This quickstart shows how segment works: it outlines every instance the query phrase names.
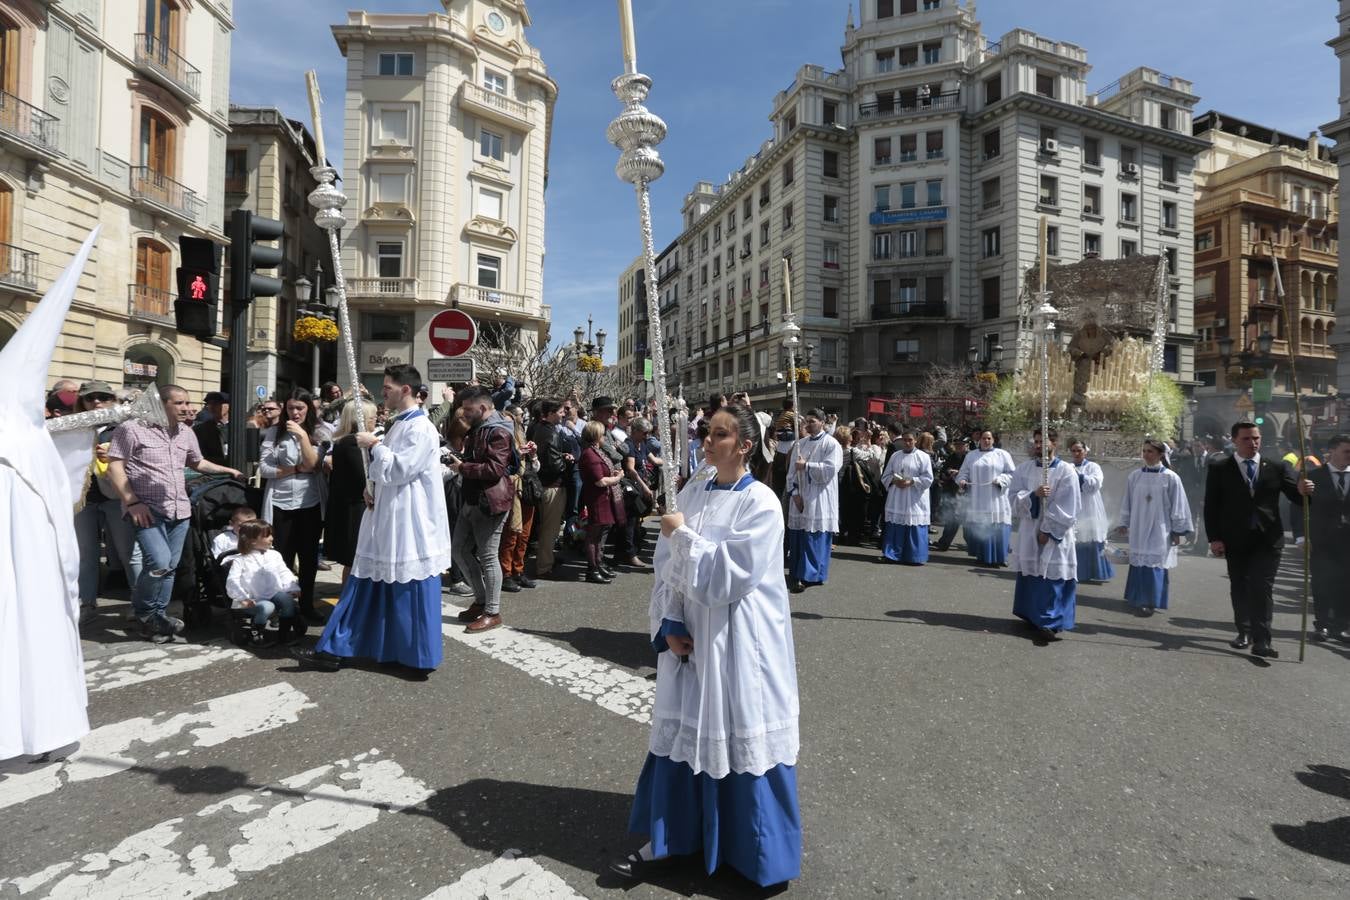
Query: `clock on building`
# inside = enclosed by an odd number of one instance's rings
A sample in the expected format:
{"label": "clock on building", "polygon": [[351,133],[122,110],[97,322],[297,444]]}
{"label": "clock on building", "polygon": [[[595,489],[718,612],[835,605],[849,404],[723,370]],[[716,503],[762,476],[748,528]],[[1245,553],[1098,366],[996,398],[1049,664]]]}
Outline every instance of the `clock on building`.
{"label": "clock on building", "polygon": [[497,34],[502,34],[506,28],[506,20],[500,12],[493,10],[487,14],[486,22],[491,31]]}

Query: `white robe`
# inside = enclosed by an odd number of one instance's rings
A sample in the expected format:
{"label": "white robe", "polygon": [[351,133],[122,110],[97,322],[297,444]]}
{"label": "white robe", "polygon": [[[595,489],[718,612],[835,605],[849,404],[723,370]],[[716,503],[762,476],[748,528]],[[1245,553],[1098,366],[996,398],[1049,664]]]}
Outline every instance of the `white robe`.
{"label": "white robe", "polygon": [[957,477],[958,483],[966,483],[968,499],[965,515],[965,522],[973,524],[1011,524],[1012,518],[1008,487],[1011,483],[1016,467],[1009,453],[999,447],[986,451],[975,449],[967,454]]}
{"label": "white robe", "polygon": [[1132,471],[1128,476],[1118,524],[1128,528],[1130,566],[1171,569],[1177,565],[1177,551],[1171,540],[1172,534],[1186,534],[1194,531],[1193,518],[1180,477],[1170,469],[1149,473],[1142,468]]}
{"label": "white robe", "polygon": [[[789,496],[787,528],[811,532],[839,532],[838,475],[843,463],[842,446],[829,434],[823,432],[813,438],[805,438],[797,442],[788,462],[786,491],[789,495],[799,493],[803,499],[803,508],[799,511],[795,500]],[[806,460],[806,467],[800,478],[795,464],[798,454]]]}
{"label": "white robe", "polygon": [[1085,460],[1081,466],[1076,466],[1080,484],[1081,510],[1075,529],[1077,541],[1083,543],[1097,543],[1106,541],[1109,524],[1101,492],[1104,481],[1104,472],[1098,464],[1090,460]]}
{"label": "white robe", "polygon": [[650,604],[651,633],[654,640],[664,618],[684,623],[695,644],[686,664],[671,652],[659,653],[649,749],[654,753],[719,779],[732,772],[761,775],[778,764],[795,765],[799,747],[799,704],[791,617],[782,565],[783,525],[780,501],[769,487],[756,481],[739,491],[705,489],[715,470],[705,469],[690,480],[678,497],[686,524],[657,543],[654,559],[656,582]]}
{"label": "white robe", "polygon": [[[1017,524],[1012,543],[1013,566],[1021,575],[1045,578],[1052,581],[1077,579],[1077,560],[1074,525],[1080,509],[1080,496],[1076,468],[1071,464],[1060,460],[1050,468],[1051,497],[1040,499],[1040,515],[1033,519],[1031,513],[1031,497],[1042,484],[1042,470],[1037,460],[1028,460],[1016,469],[1011,485],[1012,505]],[[1037,535],[1042,530],[1053,538],[1040,546]]]}
{"label": "white robe", "polygon": [[380,582],[405,583],[436,577],[451,566],[451,549],[447,510],[441,477],[439,436],[425,414],[390,423],[383,442],[372,449],[368,475],[375,486],[375,505],[362,516],[351,575]]}
{"label": "white robe", "polygon": [[[925,526],[930,524],[930,488],[934,480],[931,459],[927,453],[917,449],[907,453],[902,449],[893,454],[884,471],[882,481],[887,489],[884,517],[887,523],[905,525]],[[896,477],[912,479],[914,484],[907,487],[900,487],[893,481]]]}

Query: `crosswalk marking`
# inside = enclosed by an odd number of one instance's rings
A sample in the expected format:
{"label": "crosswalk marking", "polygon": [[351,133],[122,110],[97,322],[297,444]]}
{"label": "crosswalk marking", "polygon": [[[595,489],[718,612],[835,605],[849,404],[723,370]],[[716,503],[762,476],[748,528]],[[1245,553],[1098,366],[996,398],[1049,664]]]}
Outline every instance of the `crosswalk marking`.
{"label": "crosswalk marking", "polygon": [[373,750],[348,760],[340,760],[287,779],[270,788],[230,796],[191,815],[173,818],[127,837],[107,851],[84,854],[23,877],[0,880],[0,896],[11,886],[23,897],[40,891],[42,896],[91,899],[137,897],[193,898],[239,886],[242,876],[264,871],[297,855],[322,847],[385,816],[424,802],[433,792],[424,782],[407,775],[399,764]]}
{"label": "crosswalk marking", "polygon": [[545,870],[531,858],[518,856],[518,851],[508,851],[504,855],[488,865],[468,871],[454,883],[440,888],[426,896],[423,900],[585,900],[584,896],[575,892],[562,878]]}
{"label": "crosswalk marking", "polygon": [[85,662],[86,685],[91,694],[187,673],[205,668],[218,662],[250,660],[254,657],[238,648],[187,644],[177,644],[128,652]]}
{"label": "crosswalk marking", "polygon": [[316,707],[304,694],[285,682],[279,683],[194,704],[193,710],[169,716],[165,713],[120,721],[93,730],[80,743],[79,749],[64,761],[0,779],[0,810],[56,791],[69,784],[110,776],[131,769],[141,763],[186,755],[191,747],[210,747],[297,722],[301,711]]}
{"label": "crosswalk marking", "polygon": [[[565,649],[542,639],[505,627],[475,635],[467,634],[461,624],[446,621],[441,628],[445,636],[520,670],[541,682],[562,688],[607,710],[641,723],[649,723],[654,695],[653,683],[625,669],[618,668]],[[454,616],[461,610],[448,602],[442,606],[446,615]]]}

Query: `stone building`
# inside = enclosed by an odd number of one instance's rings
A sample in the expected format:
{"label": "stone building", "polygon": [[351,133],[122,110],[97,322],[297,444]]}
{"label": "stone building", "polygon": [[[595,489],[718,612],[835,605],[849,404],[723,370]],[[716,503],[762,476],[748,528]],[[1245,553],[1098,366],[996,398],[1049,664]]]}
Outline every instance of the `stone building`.
{"label": "stone building", "polygon": [[1147,68],[1135,69],[1105,89],[1089,94],[1087,51],[1019,28],[992,42],[983,35],[972,4],[949,0],[862,0],[857,24],[849,13],[839,72],[806,65],[772,103],[772,137],[724,183],[699,182],[685,198],[683,231],[677,240],[683,273],[681,374],[687,392],[699,394],[745,384],[757,400],[781,397],[782,259],[791,260],[795,309],[810,356],[811,384],[802,386],[803,403],[859,413],[869,396],[914,396],[931,364],[964,365],[972,347],[981,362],[1010,372],[1025,341],[1023,275],[1038,262],[1038,223],[1048,217],[1051,263],[1155,253],[1168,258],[1170,299],[1166,368],[1186,385],[1194,378],[1191,308],[1193,162],[1206,145],[1189,134],[1195,96],[1188,82]]}
{"label": "stone building", "polygon": [[[273,108],[231,106],[224,178],[226,216],[240,208],[284,222],[285,232],[281,245],[285,257],[275,273],[285,284],[282,296],[256,299],[250,310],[248,384],[253,398],[259,388],[282,397],[300,386],[314,391],[314,347],[296,343],[291,337],[299,305],[310,303],[314,288],[323,299],[325,289],[333,285],[331,256],[326,232],[316,226],[306,198],[317,185],[309,171],[316,163],[316,143],[305,124]],[[336,354],[334,344],[320,345],[320,381],[336,377]],[[311,291],[303,290],[308,281]]]}
{"label": "stone building", "polygon": [[478,321],[483,341],[547,343],[550,309],[543,302],[545,191],[556,85],[548,76],[540,54],[525,39],[531,17],[523,0],[443,0],[444,12],[419,14],[350,13],[346,22],[331,29],[347,62],[343,188],[349,199],[342,257],[357,338],[360,378],[377,389],[384,366],[394,359],[424,367],[433,354],[427,328],[439,310],[455,306]]}
{"label": "stone building", "polygon": [[[1340,174],[1350,175],[1350,0],[1340,0],[1337,19],[1337,36],[1327,42],[1338,58],[1340,71],[1339,116],[1336,120],[1323,126],[1321,131],[1335,143],[1331,156]],[[1336,354],[1336,370],[1335,385],[1338,389],[1339,399],[1338,416],[1342,431],[1350,420],[1350,329],[1342,327],[1331,334],[1327,341]],[[1338,272],[1336,299],[1340,309],[1350,309],[1350,261],[1338,252]],[[1347,210],[1350,199],[1342,192],[1339,196],[1335,211],[1338,216]]]}
{"label": "stone building", "polygon": [[228,128],[228,73],[233,25],[230,0],[6,0],[0,3],[0,266],[0,344],[5,341],[95,226],[103,227],[57,349],[49,376],[107,380],[114,385],[177,382],[195,398],[220,386],[221,351],[173,330],[174,271],[179,261],[178,238],[185,235],[223,241],[223,179]]}
{"label": "stone building", "polygon": [[[1256,350],[1258,336],[1267,331],[1273,339],[1270,353],[1279,360],[1268,410],[1283,422],[1293,409],[1289,366],[1284,362],[1292,348],[1308,415],[1325,416],[1329,388],[1335,383],[1335,353],[1330,343],[1336,323],[1339,204],[1338,170],[1315,134],[1299,138],[1210,110],[1195,120],[1195,133],[1211,145],[1196,161],[1195,314],[1200,343],[1197,347],[1197,427],[1206,431],[1224,430],[1235,417],[1254,413],[1251,371],[1270,366],[1241,366],[1242,352]],[[1277,262],[1285,294],[1281,301],[1274,273]]]}

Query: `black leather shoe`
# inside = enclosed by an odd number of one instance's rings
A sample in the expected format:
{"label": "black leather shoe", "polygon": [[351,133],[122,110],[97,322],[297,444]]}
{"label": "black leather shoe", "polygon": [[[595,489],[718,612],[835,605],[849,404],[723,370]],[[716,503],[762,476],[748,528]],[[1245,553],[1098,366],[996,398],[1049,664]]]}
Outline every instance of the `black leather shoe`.
{"label": "black leather shoe", "polygon": [[1314,630],[1310,636],[1312,641],[1320,643],[1329,641],[1331,636],[1328,628],[1319,628]]}
{"label": "black leather shoe", "polygon": [[521,588],[532,589],[537,586],[537,582],[523,574],[516,577],[516,581]]}
{"label": "black leather shoe", "polygon": [[322,651],[307,649],[291,649],[290,654],[302,667],[328,672],[336,672],[341,668],[342,658]]}
{"label": "black leather shoe", "polygon": [[602,577],[612,580],[616,577],[616,573],[604,565],[598,567],[598,571]]}
{"label": "black leather shoe", "polygon": [[611,580],[606,578],[597,571],[591,570],[586,575],[585,580],[587,583],[603,585],[611,583]]}
{"label": "black leather shoe", "polygon": [[806,585],[801,580],[795,580],[791,582],[789,589],[791,593],[798,594],[805,592]]}
{"label": "black leather shoe", "polygon": [[514,576],[508,576],[502,580],[500,588],[502,592],[518,592],[522,589]]}
{"label": "black leather shoe", "polygon": [[1279,652],[1271,647],[1267,645],[1265,646],[1256,646],[1252,648],[1251,653],[1253,656],[1270,659],[1275,659],[1279,658]]}
{"label": "black leather shoe", "polygon": [[653,873],[670,867],[678,858],[669,856],[651,860],[644,860],[636,853],[629,853],[627,856],[611,860],[608,865],[609,870],[625,879],[633,881],[642,881]]}
{"label": "black leather shoe", "polygon": [[1235,649],[1244,649],[1251,645],[1250,637],[1245,632],[1239,632],[1236,638],[1229,642],[1231,647]]}

